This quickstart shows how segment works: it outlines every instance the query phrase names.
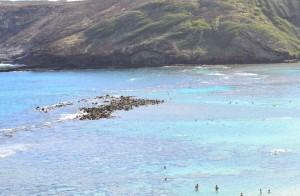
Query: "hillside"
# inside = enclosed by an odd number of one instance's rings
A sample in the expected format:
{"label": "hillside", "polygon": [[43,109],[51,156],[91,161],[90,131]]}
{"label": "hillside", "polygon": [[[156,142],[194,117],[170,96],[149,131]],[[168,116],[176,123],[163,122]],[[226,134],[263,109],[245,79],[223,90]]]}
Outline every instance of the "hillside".
{"label": "hillside", "polygon": [[114,67],[158,66],[176,64],[263,63],[273,63],[296,59],[300,59],[300,0],[156,0],[152,1],[140,0],[89,0],[91,1],[66,3],[62,2],[32,2],[0,3],[0,60],[12,60],[18,63],[28,64],[29,68],[64,69]]}

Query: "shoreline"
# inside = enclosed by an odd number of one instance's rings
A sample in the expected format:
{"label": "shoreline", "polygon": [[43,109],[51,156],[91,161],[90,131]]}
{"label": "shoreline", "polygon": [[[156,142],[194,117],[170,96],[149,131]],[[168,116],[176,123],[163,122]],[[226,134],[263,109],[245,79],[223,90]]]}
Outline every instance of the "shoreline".
{"label": "shoreline", "polygon": [[100,66],[94,67],[96,66],[84,67],[73,67],[75,68],[67,67],[59,67],[45,68],[39,67],[25,66],[19,67],[21,66],[15,67],[10,67],[0,68],[0,72],[29,72],[50,71],[70,71],[91,70],[116,70],[129,69],[150,68],[172,67],[187,67],[206,66],[227,65],[259,65],[268,64],[272,65],[281,64],[300,64],[300,61],[294,62],[287,62],[267,63],[225,63],[219,64],[221,63],[207,64],[193,64],[195,63],[187,64],[189,63],[181,64],[164,64],[160,65],[144,66],[108,66],[104,67]]}

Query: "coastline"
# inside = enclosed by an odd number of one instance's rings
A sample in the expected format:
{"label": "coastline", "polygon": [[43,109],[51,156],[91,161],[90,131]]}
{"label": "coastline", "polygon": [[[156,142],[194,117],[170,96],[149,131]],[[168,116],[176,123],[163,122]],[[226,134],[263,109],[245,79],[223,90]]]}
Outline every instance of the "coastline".
{"label": "coastline", "polygon": [[0,72],[7,72],[36,71],[34,72],[43,71],[66,71],[87,70],[99,70],[108,69],[113,70],[126,69],[147,68],[171,67],[182,67],[189,66],[187,67],[200,66],[205,66],[226,65],[251,65],[268,64],[272,65],[277,64],[299,64],[300,62],[300,61],[292,61],[288,62],[286,61],[282,61],[284,62],[268,63],[254,63],[256,62],[248,63],[222,63],[202,64],[189,63],[181,64],[163,64],[159,65],[143,66],[128,66],[130,65],[124,66],[91,66],[71,67],[70,66],[64,67],[43,67],[29,66],[25,65],[25,66],[10,67],[0,68]]}

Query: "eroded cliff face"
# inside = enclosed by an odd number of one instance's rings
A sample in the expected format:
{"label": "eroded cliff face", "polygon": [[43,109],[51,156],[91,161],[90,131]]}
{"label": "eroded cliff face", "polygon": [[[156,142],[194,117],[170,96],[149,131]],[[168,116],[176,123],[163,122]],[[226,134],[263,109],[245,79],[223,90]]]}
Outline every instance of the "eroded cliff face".
{"label": "eroded cliff face", "polygon": [[32,4],[22,3],[18,4],[10,3],[0,3],[0,59],[14,59],[26,54],[30,49],[31,45],[30,42],[31,38],[39,33],[38,29],[34,29],[34,27],[41,23],[44,18],[50,15],[57,9],[57,5],[51,5],[40,3]]}
{"label": "eroded cliff face", "polygon": [[154,66],[178,64],[256,63],[279,62],[300,58],[300,29],[299,24],[300,0],[179,0],[161,0],[157,1],[135,0],[93,0],[84,2],[62,3],[0,3],[0,10],[0,59],[12,59],[19,63],[27,64],[31,68],[62,69],[85,68],[116,67]]}
{"label": "eroded cliff face", "polygon": [[295,26],[300,27],[300,1],[298,0],[274,0],[270,1],[264,0],[260,0],[259,2],[264,9],[265,13],[270,16],[278,16],[282,18],[283,19],[285,19],[295,25]]}

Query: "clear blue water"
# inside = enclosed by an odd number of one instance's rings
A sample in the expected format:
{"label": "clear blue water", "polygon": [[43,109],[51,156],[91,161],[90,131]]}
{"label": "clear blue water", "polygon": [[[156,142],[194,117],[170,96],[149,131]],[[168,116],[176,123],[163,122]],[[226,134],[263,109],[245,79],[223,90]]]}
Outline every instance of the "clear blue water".
{"label": "clear blue water", "polygon": [[[203,195],[207,196],[216,195],[214,187],[217,183],[220,188],[219,196],[250,195],[259,195],[259,188],[265,193],[270,188],[273,195],[285,196],[300,195],[300,94],[300,64],[279,64],[277,65],[253,65],[145,68],[140,69],[68,71],[22,72],[0,73],[0,195]],[[75,119],[67,119],[68,115],[76,113],[76,107],[72,106],[55,110],[46,114],[37,112],[34,107],[55,104],[66,101],[72,101],[106,94],[117,95],[132,95],[141,98],[154,98],[167,100],[165,104],[138,108],[127,112],[116,112],[118,118],[93,121],[79,121]],[[200,186],[200,192],[195,192],[194,187],[197,182]]]}

